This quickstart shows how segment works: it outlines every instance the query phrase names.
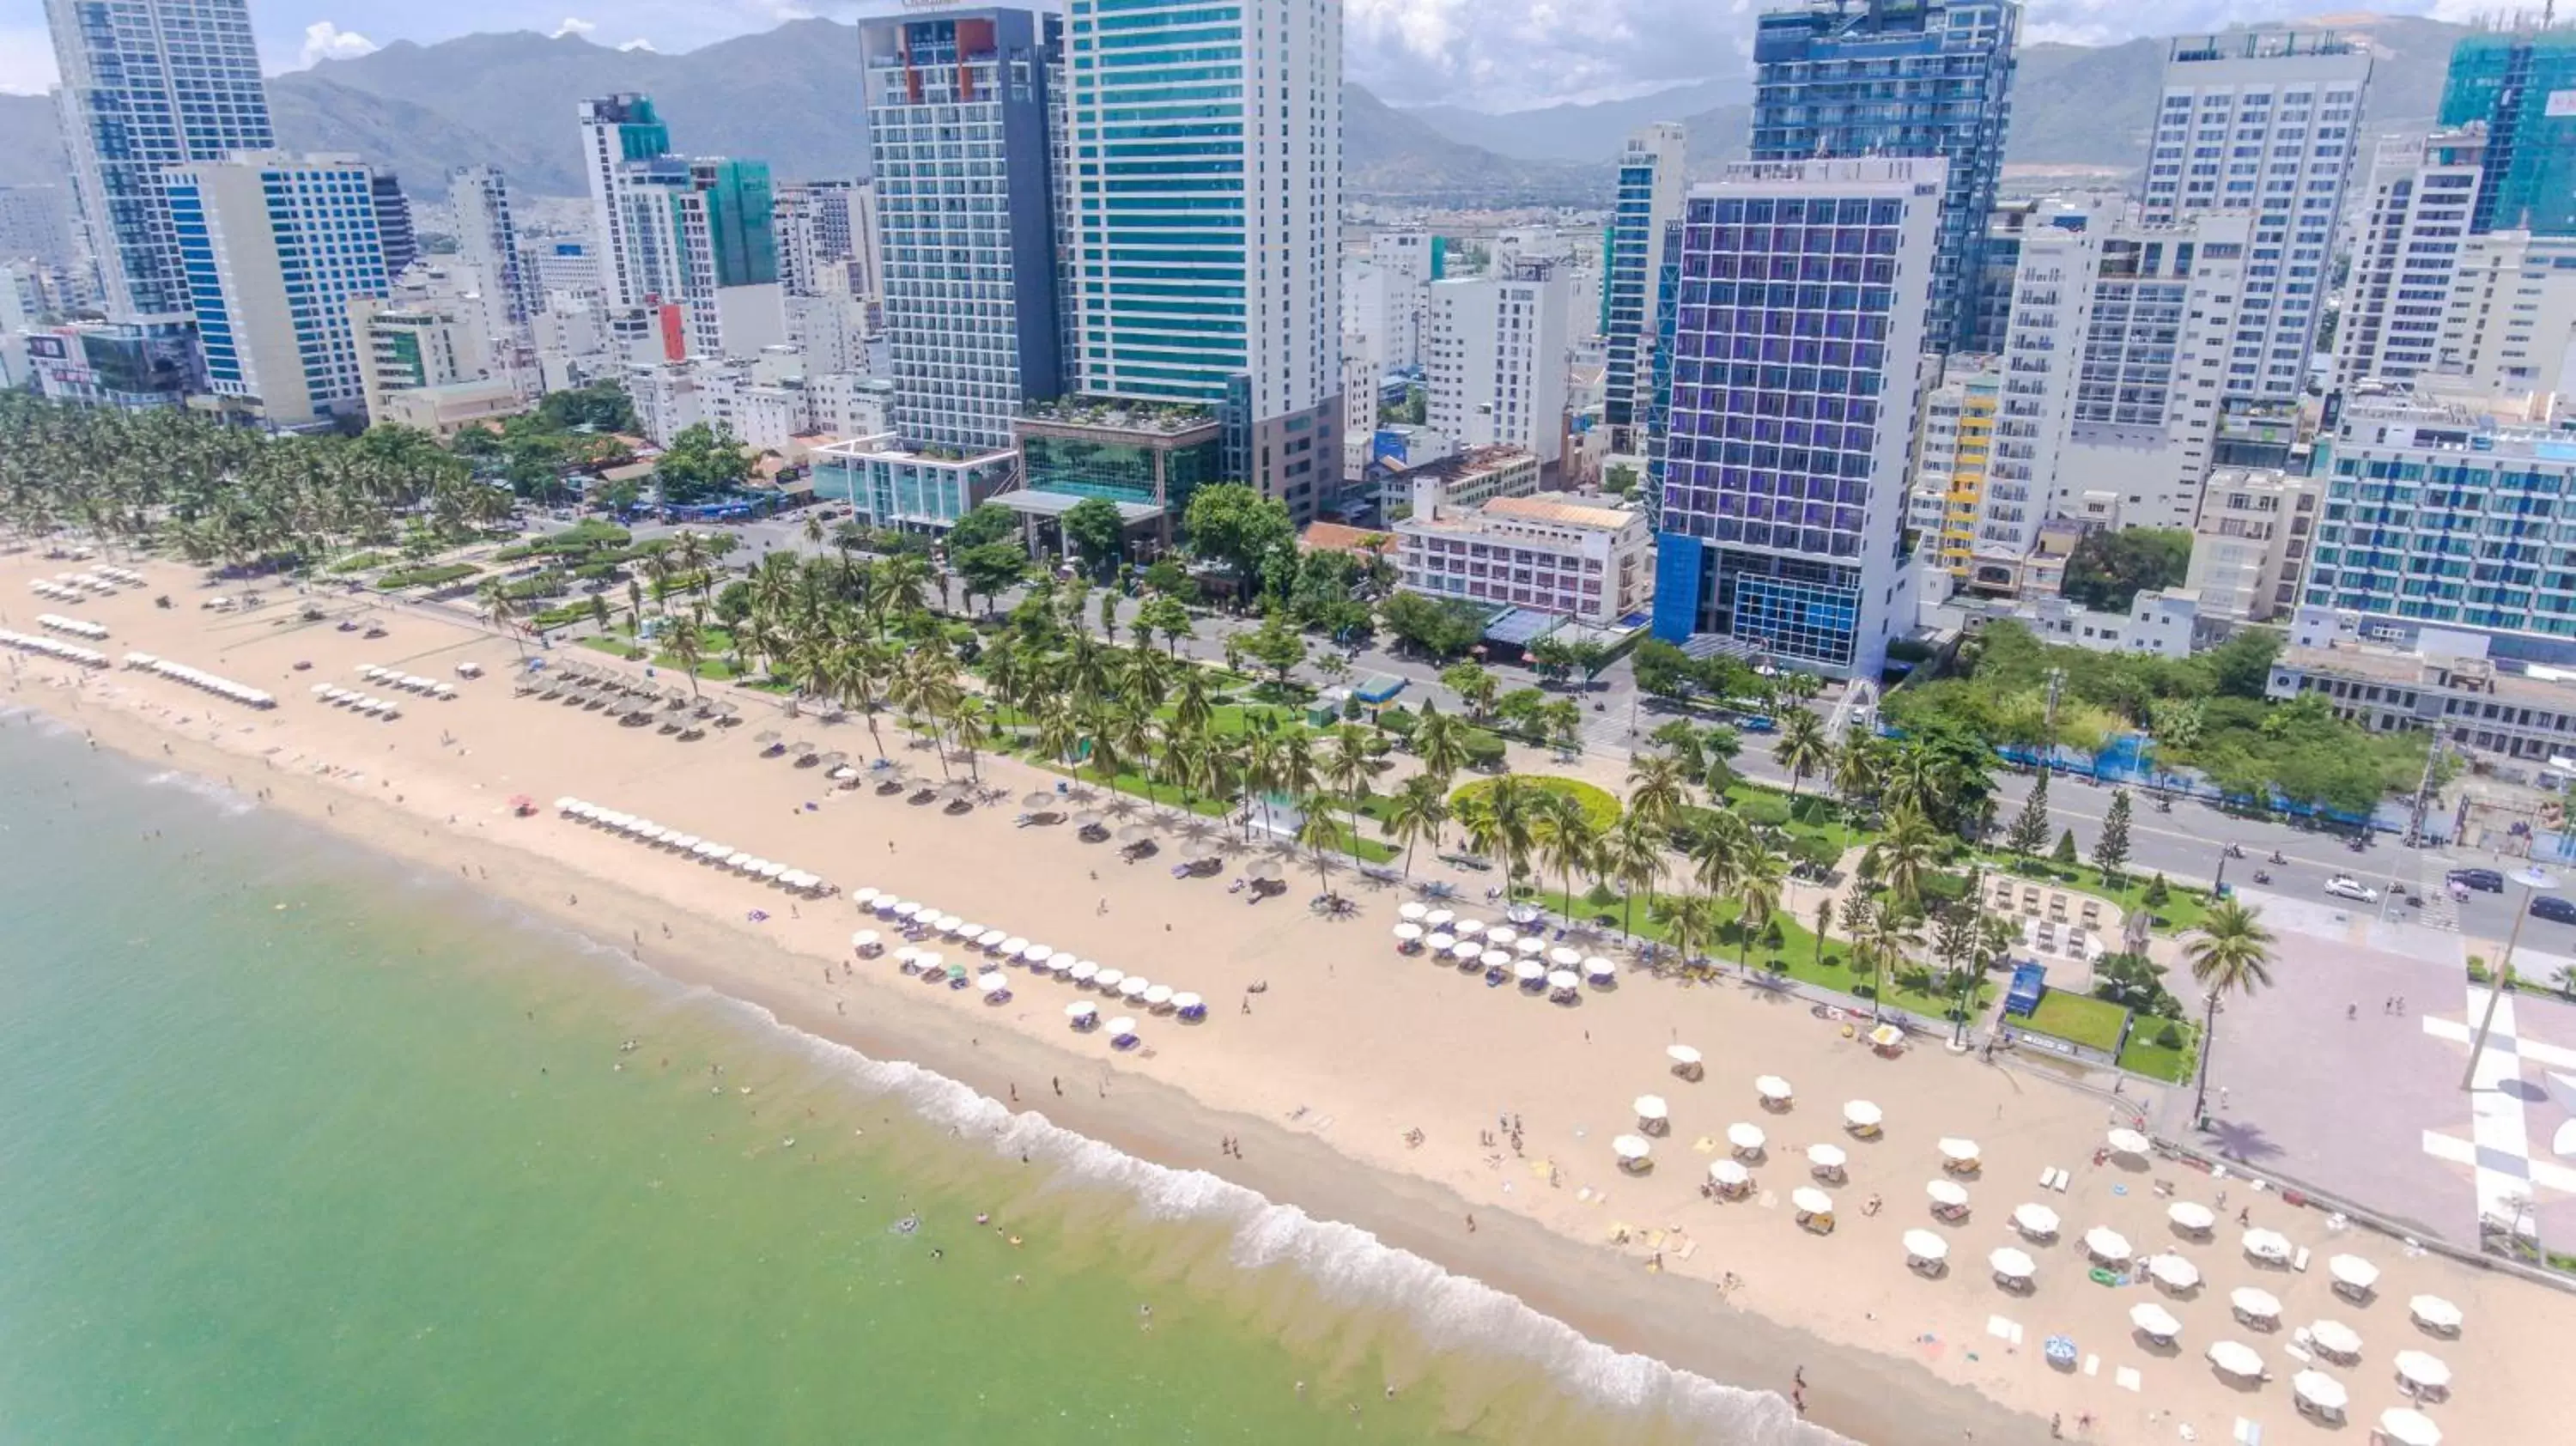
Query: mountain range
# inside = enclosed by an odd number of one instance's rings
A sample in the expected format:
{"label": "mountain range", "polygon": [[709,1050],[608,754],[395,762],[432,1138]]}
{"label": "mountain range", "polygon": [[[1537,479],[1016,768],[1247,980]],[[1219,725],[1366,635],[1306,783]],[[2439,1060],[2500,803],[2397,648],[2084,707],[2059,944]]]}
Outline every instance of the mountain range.
{"label": "mountain range", "polygon": [[[652,95],[683,152],[766,158],[780,180],[857,175],[864,169],[865,139],[858,117],[855,37],[850,26],[817,17],[675,55],[608,48],[577,35],[479,34],[426,46],[408,42],[271,78],[267,86],[280,143],[296,151],[353,151],[394,169],[417,194],[440,195],[449,168],[478,161],[499,165],[523,193],[569,196],[585,192],[572,108],[575,98],[634,90]],[[1611,160],[1628,131],[1661,117],[1685,124],[1693,174],[1705,177],[1744,152],[1749,80],[1717,78],[1638,99],[1495,114],[1444,106],[1395,108],[1358,86],[1345,86],[1345,186],[1354,200],[1433,205],[1602,204],[1612,184]],[[2164,42],[2143,38],[2108,47],[2034,43],[2021,52],[2007,165],[2124,174],[2142,164],[2164,58]],[[2450,47],[2466,27],[2416,17],[2335,16],[2334,27],[2361,38],[2378,56],[2365,123],[2372,133],[2423,128],[2433,118]],[[0,96],[0,183],[60,180],[63,168],[55,107],[47,97]]]}

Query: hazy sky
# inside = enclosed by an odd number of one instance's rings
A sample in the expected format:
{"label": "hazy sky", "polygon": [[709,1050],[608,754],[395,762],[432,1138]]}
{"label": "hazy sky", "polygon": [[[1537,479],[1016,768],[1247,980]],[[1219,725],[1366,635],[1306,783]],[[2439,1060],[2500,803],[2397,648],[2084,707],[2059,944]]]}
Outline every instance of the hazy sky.
{"label": "hazy sky", "polygon": [[[1347,72],[1393,104],[1445,101],[1497,110],[1642,93],[1675,83],[1740,73],[1757,0],[1344,0],[1348,21]],[[302,68],[325,56],[358,54],[398,39],[430,42],[476,31],[571,28],[603,44],[681,51],[806,15],[852,16],[889,0],[443,0],[251,0],[266,67],[272,72]],[[2538,8],[2538,0],[2379,0],[2346,6],[2330,0],[2028,0],[2026,32],[2030,39],[2092,42],[2355,9],[2464,18],[2516,8]],[[43,0],[0,0],[0,91],[40,91],[56,78]]]}

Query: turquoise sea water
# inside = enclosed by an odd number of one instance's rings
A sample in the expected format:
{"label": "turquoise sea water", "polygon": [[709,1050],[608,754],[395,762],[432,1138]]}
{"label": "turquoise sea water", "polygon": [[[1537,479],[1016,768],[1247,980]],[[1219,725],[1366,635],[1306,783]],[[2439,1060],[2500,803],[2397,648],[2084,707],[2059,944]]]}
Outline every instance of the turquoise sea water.
{"label": "turquoise sea water", "polygon": [[[1163,1172],[1024,1120],[908,1067],[871,1065],[704,993],[684,989],[309,829],[31,727],[22,716],[0,727],[0,1354],[0,1439],[16,1442],[882,1442],[1731,1441],[1728,1393],[1590,1347],[1483,1290],[1204,1177]],[[1511,1349],[1459,1349],[1461,1320]],[[1581,1379],[1587,1369],[1619,1377],[1614,1406]]]}

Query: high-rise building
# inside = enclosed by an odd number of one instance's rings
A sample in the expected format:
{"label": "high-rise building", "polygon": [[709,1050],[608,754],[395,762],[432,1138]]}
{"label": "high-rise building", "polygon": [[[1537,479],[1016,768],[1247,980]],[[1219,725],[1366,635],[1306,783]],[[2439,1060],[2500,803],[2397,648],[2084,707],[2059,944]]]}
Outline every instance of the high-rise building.
{"label": "high-rise building", "polygon": [[1606,265],[1601,328],[1605,342],[1604,421],[1612,430],[1612,450],[1629,453],[1638,449],[1638,423],[1645,406],[1657,298],[1655,288],[1666,229],[1680,219],[1687,187],[1684,165],[1685,132],[1679,124],[1657,123],[1631,135],[1620,158],[1614,211],[1605,233]]}
{"label": "high-rise building", "polygon": [[2438,120],[2445,126],[2484,125],[2489,143],[2471,223],[2474,232],[2519,228],[2540,235],[2576,235],[2576,27],[2538,28],[2528,23],[2466,35],[2453,48]]}
{"label": "high-rise building", "polygon": [[860,244],[869,227],[865,212],[873,200],[869,184],[847,180],[821,180],[777,186],[774,196],[780,283],[789,296],[825,295],[833,264],[860,258]]}
{"label": "high-rise building", "polygon": [[1060,17],[1022,6],[978,6],[867,20],[860,25],[864,94],[880,231],[884,326],[895,397],[892,421],[902,444],[985,454],[1010,447],[1013,418],[1027,401],[1061,393],[1049,126],[1053,116],[1047,78],[1061,38]]}
{"label": "high-rise building", "polygon": [[667,156],[671,140],[649,97],[632,92],[578,102],[586,178],[594,212],[593,230],[601,260],[603,289],[611,302],[620,307],[641,307],[652,292],[630,269],[631,248],[626,236],[628,217],[623,198],[631,165]]}
{"label": "high-rise building", "polygon": [[178,244],[160,188],[163,169],[173,164],[217,161],[236,151],[269,149],[275,142],[246,0],[46,0],[59,74],[58,102],[74,183],[105,308],[120,321],[184,316],[191,288],[178,263]]}
{"label": "high-rise building", "polygon": [[1409,370],[1420,366],[1427,329],[1428,287],[1433,277],[1433,237],[1421,230],[1376,231],[1370,238],[1367,257],[1369,267],[1386,278],[1387,312],[1385,365],[1392,370]]}
{"label": "high-rise building", "polygon": [[2462,243],[2452,275],[2433,372],[2447,392],[2484,395],[2504,403],[2542,393],[2576,399],[2576,236],[2538,236],[2524,230],[2499,230],[2470,237]]}
{"label": "high-rise building", "polygon": [[645,301],[677,308],[683,320],[685,351],[696,355],[748,357],[787,339],[784,299],[779,284],[768,166],[763,162],[724,158],[663,156],[625,165],[617,179],[618,231],[627,250],[617,269]]}
{"label": "high-rise building", "polygon": [[2001,361],[2004,386],[1979,513],[1975,552],[2007,565],[2030,554],[2042,524],[2058,516],[2117,517],[2122,525],[2188,528],[2197,514],[2201,485],[2215,462],[2213,437],[2222,413],[2222,382],[2233,353],[2253,219],[2242,214],[2210,214],[2172,225],[2142,221],[2124,198],[2089,196],[2043,201],[2022,235],[2009,332]]}
{"label": "high-rise building", "polygon": [[1063,239],[1082,265],[1078,361],[1083,392],[1121,399],[1213,407],[1225,422],[1227,469],[1306,520],[1338,494],[1341,453],[1338,236],[1342,188],[1342,8],[1337,0],[1243,0],[1221,7],[1194,0],[1069,0],[1066,116],[1074,145],[1076,234]]}
{"label": "high-rise building", "polygon": [[1917,549],[1927,562],[1945,569],[1973,588],[1979,585],[1970,568],[2002,383],[1989,358],[1981,365],[1967,365],[1956,357],[1942,384],[1925,395],[1910,503],[1909,524],[1918,536]]}
{"label": "high-rise building", "polygon": [[2374,154],[2366,212],[2362,216],[2339,318],[2332,385],[2343,389],[2365,378],[2402,379],[2430,370],[2435,364],[2445,308],[2480,186],[2487,138],[2482,124],[2425,136],[2402,135],[2383,138]]}
{"label": "high-rise building", "polygon": [[398,175],[388,169],[376,167],[371,169],[371,192],[378,231],[382,245],[386,274],[396,278],[419,258],[419,250],[409,199],[401,188]]}
{"label": "high-rise building", "polygon": [[1979,257],[2005,154],[2021,7],[2017,0],[1802,0],[1762,14],[1756,29],[1750,155],[1755,161],[1868,156],[1942,157],[1948,176],[1927,343],[1942,351],[1969,345],[1978,326],[1974,291],[1981,272]]}
{"label": "high-rise building", "polygon": [[1428,424],[1462,448],[1501,445],[1529,452],[1553,471],[1564,451],[1568,367],[1568,284],[1557,263],[1536,260],[1519,263],[1510,278],[1445,279],[1429,287],[1431,329],[1426,366]]}
{"label": "high-rise building", "polygon": [[75,236],[77,225],[72,196],[66,188],[49,184],[32,185],[0,184],[0,261],[30,261],[68,278],[80,270],[80,250]]}
{"label": "high-rise building", "polygon": [[2185,588],[2196,595],[2201,616],[2235,622],[2265,622],[2297,610],[2299,587],[2319,516],[2322,487],[2318,479],[2265,470],[2227,468],[2216,471],[2209,477],[2201,513],[2196,522]]}
{"label": "high-rise building", "polygon": [[450,203],[455,213],[459,257],[476,270],[487,295],[498,301],[497,329],[525,327],[539,308],[539,297],[523,255],[511,209],[507,180],[496,167],[477,165],[455,169],[449,176]]}
{"label": "high-rise building", "polygon": [[1911,623],[1915,571],[1904,547],[1908,477],[1943,203],[1944,160],[1931,157],[1732,164],[1721,181],[1692,190],[1681,233],[1665,482],[1653,631],[1668,642],[1711,635],[1721,647],[1839,676],[1876,679],[1890,639]]}
{"label": "high-rise building", "polygon": [[275,428],[292,428],[364,416],[364,381],[350,319],[351,298],[387,296],[390,287],[374,211],[373,172],[364,162],[345,156],[293,157],[274,152],[242,152],[225,161],[188,163],[170,168],[161,183],[184,267],[211,390]]}
{"label": "high-rise building", "polygon": [[2357,152],[2356,135],[2373,61],[2367,50],[2339,36],[2285,31],[2249,31],[2173,40],[2165,70],[2142,211],[2145,221],[2163,224],[2214,212],[2246,212],[2254,223],[2235,338],[2223,387],[2228,398],[2295,399],[2306,379],[2331,265],[2335,228]]}

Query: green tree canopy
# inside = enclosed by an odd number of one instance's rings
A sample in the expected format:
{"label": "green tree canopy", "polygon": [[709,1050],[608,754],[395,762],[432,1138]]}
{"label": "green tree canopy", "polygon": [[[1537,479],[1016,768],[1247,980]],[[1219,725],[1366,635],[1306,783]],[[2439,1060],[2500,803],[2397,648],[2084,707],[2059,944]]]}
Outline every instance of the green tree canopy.
{"label": "green tree canopy", "polygon": [[1193,492],[1185,512],[1183,526],[1191,550],[1201,558],[1230,568],[1247,592],[1258,592],[1263,581],[1262,570],[1272,553],[1293,543],[1295,531],[1284,502],[1263,497],[1248,484],[1231,482],[1203,485]]}
{"label": "green tree canopy", "polygon": [[687,428],[674,437],[655,464],[654,477],[661,500],[665,506],[688,506],[725,496],[741,488],[751,475],[753,454],[720,424],[698,423]]}
{"label": "green tree canopy", "polygon": [[1060,525],[1067,544],[1081,560],[1085,571],[1096,578],[1104,578],[1122,558],[1125,526],[1116,505],[1104,498],[1087,497],[1063,514]]}
{"label": "green tree canopy", "polygon": [[2126,613],[2138,591],[2179,585],[2187,575],[2193,535],[2185,529],[2131,528],[2088,533],[2081,539],[2067,560],[2061,590],[2066,597],[2087,607]]}

